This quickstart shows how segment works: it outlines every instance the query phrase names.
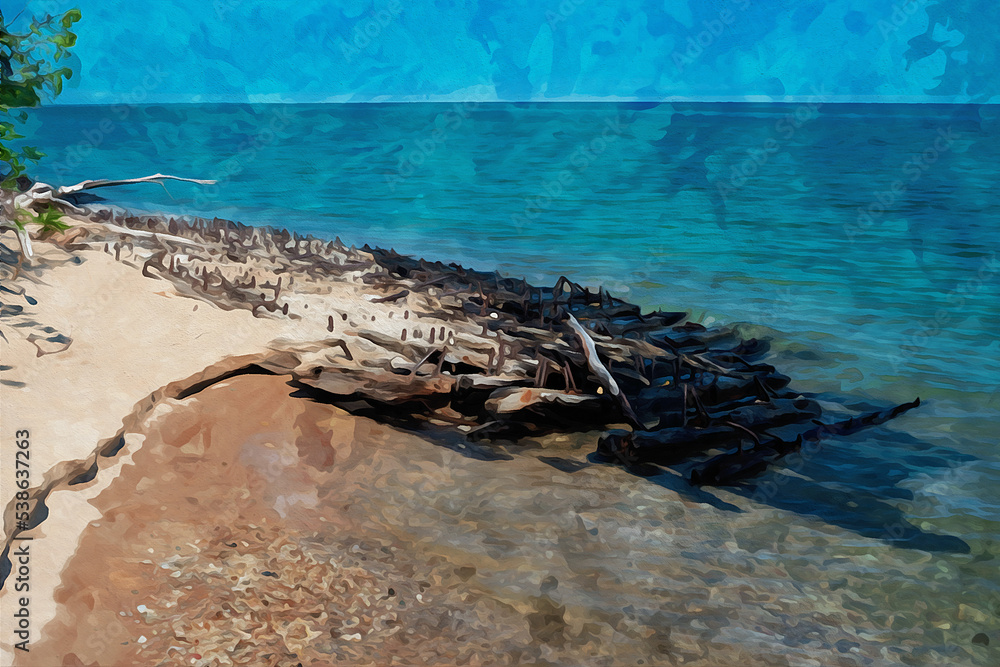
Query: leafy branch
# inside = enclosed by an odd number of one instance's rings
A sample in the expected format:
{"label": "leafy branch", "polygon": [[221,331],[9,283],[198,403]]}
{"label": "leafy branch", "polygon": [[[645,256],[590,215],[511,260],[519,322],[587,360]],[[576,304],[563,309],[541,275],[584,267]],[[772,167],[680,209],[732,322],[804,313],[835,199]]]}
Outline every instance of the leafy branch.
{"label": "leafy branch", "polygon": [[72,47],[76,44],[77,36],[71,29],[81,17],[80,9],[72,9],[58,16],[46,16],[41,19],[33,18],[25,28],[16,29],[9,25],[0,10],[0,188],[15,189],[19,178],[25,174],[28,163],[36,163],[45,155],[36,148],[28,146],[13,148],[11,143],[25,137],[16,131],[15,121],[24,122],[27,118],[26,108],[39,106],[44,99],[53,99],[62,92],[64,82],[73,76],[73,71],[67,62]]}
{"label": "leafy branch", "polygon": [[36,213],[30,209],[18,209],[15,214],[12,221],[17,228],[25,230],[27,224],[31,223],[39,225],[42,229],[43,234],[61,231],[69,229],[70,225],[62,221],[63,215],[55,206],[50,205],[46,207],[40,212]]}

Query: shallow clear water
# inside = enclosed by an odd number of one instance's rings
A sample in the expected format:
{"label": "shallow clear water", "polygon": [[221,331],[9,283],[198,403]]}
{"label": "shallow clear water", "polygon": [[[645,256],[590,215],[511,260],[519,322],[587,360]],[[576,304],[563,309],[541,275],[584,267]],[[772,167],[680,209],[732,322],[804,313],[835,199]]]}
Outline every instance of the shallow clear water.
{"label": "shallow clear water", "polygon": [[[401,105],[58,107],[37,110],[31,119],[30,139],[49,155],[37,175],[61,183],[162,172],[220,179],[219,187],[200,190],[181,184],[124,188],[107,193],[116,203],[266,224],[488,268],[550,284],[563,273],[588,286],[600,283],[639,304],[691,310],[696,320],[752,323],[751,332],[774,337],[773,363],[795,378],[795,387],[856,408],[922,398],[926,404],[889,426],[825,445],[819,454],[722,496],[667,483],[674,491],[730,511],[768,511],[762,521],[778,529],[795,523],[820,532],[815,549],[786,556],[772,539],[765,540],[783,566],[822,558],[827,549],[851,553],[852,565],[890,574],[900,561],[926,564],[918,576],[876,578],[891,625],[894,607],[925,599],[940,620],[939,644],[969,647],[972,636],[982,631],[1000,646],[1000,457],[996,423],[1000,413],[1000,201],[995,190],[1000,162],[1000,108],[987,106],[483,104],[477,105]],[[656,480],[634,480],[645,496]]]}

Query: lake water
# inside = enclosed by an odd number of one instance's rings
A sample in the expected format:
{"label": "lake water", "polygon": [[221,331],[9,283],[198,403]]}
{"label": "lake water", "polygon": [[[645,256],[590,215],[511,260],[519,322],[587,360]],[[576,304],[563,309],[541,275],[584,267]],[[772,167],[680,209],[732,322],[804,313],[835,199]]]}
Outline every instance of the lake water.
{"label": "lake water", "polygon": [[[791,580],[831,578],[844,609],[853,609],[892,637],[885,664],[996,664],[1000,641],[1000,428],[1000,200],[995,189],[1000,170],[1000,108],[985,106],[817,104],[809,105],[700,104],[618,105],[611,104],[195,105],[132,107],[54,107],[33,111],[27,134],[48,156],[35,173],[53,184],[164,173],[220,180],[216,187],[146,185],[101,192],[122,205],[276,226],[488,269],[551,285],[560,274],[592,287],[601,284],[642,306],[689,310],[699,322],[748,322],[748,332],[773,338],[772,363],[828,404],[870,409],[921,397],[924,406],[887,426],[826,444],[814,459],[769,473],[738,489],[693,491],[667,473],[660,479],[633,479],[644,507],[681,498],[713,507],[717,521],[704,524],[707,553],[720,548],[740,514],[756,515],[761,538],[736,543],[757,562],[771,558]],[[680,558],[666,541],[654,555]],[[988,649],[971,640],[982,633],[992,641]]]}

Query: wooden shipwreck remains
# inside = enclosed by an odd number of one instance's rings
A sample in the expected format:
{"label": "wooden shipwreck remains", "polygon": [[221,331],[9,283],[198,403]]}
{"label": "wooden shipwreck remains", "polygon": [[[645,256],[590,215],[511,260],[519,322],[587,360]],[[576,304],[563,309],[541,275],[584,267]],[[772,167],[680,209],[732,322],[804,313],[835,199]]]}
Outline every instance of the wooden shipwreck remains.
{"label": "wooden shipwreck remains", "polygon": [[389,309],[416,326],[403,328],[397,337],[363,322],[352,327],[347,313],[322,317],[325,338],[282,346],[262,367],[271,372],[288,375],[301,390],[353,412],[414,429],[446,431],[481,444],[556,431],[594,432],[595,459],[625,466],[695,461],[689,477],[693,483],[727,485],[757,473],[810,441],[841,436],[891,419],[918,405],[920,400],[845,421],[827,418],[818,402],[795,391],[789,378],[762,360],[770,350],[767,341],[742,338],[732,327],[703,327],[680,312],[647,312],[600,289],[591,290],[562,277],[551,287],[539,287],[518,279],[402,256],[390,250],[346,248],[342,243],[219,220],[167,220],[157,216],[127,217],[110,209],[94,211],[87,241],[117,254],[123,245],[142,248],[144,274],[173,281],[179,291],[213,301],[225,308],[245,308],[262,317],[298,317],[295,290],[347,280],[360,285],[372,307]]}

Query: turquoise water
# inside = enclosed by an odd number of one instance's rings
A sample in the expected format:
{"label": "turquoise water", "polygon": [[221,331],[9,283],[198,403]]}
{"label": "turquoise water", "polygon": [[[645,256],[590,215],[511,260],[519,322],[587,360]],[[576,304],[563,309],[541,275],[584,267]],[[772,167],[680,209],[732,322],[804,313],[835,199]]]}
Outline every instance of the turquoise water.
{"label": "turquoise water", "polygon": [[933,553],[958,576],[924,581],[922,594],[947,605],[970,604],[990,618],[978,623],[1000,645],[1000,590],[1000,458],[997,422],[1000,412],[1000,202],[995,189],[1000,166],[1000,108],[987,106],[857,105],[373,104],[369,105],[56,107],[35,111],[30,138],[50,155],[37,171],[39,179],[61,183],[164,172],[221,181],[204,191],[179,183],[104,191],[117,204],[270,225],[491,269],[549,284],[563,273],[588,286],[600,284],[643,306],[689,310],[696,321],[748,322],[748,331],[775,339],[772,362],[831,405],[880,406],[921,397],[926,405],[890,426],[826,446],[819,456],[785,473],[773,472],[734,493],[837,529],[841,545],[889,544],[895,550]]}
{"label": "turquoise water", "polygon": [[60,182],[161,172],[219,179],[221,185],[202,191],[185,185],[141,186],[114,191],[116,202],[291,228],[499,270],[546,282],[568,273],[587,284],[602,283],[642,304],[687,308],[720,319],[762,323],[789,333],[825,335],[839,352],[858,354],[860,365],[839,380],[846,388],[878,388],[900,376],[929,387],[990,394],[1000,385],[998,217],[1000,201],[993,189],[1000,160],[1000,107],[909,105],[608,105],[411,104],[381,105],[58,107],[36,111],[32,139],[50,154],[38,171],[41,178]]}

